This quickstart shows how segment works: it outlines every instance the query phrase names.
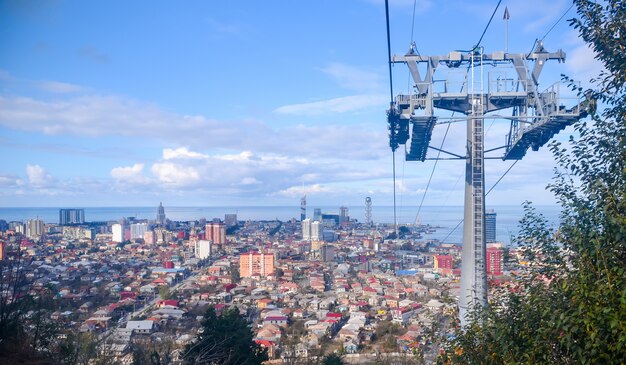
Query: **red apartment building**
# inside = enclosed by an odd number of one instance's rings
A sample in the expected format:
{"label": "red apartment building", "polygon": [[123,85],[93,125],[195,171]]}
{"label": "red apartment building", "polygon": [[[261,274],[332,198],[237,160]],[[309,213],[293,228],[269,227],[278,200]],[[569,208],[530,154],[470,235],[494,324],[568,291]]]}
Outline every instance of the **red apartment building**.
{"label": "red apartment building", "polygon": [[453,269],[453,257],[450,255],[436,255],[435,254],[433,263],[434,265],[434,270],[451,269],[449,270]]}
{"label": "red apartment building", "polygon": [[250,277],[256,274],[262,276],[266,276],[274,272],[274,263],[275,259],[274,254],[254,253],[247,253],[239,255],[240,268],[239,272],[241,278]]}
{"label": "red apartment building", "polygon": [[487,274],[494,275],[502,275],[503,265],[503,250],[499,248],[493,247],[488,247],[486,253],[486,264]]}
{"label": "red apartment building", "polygon": [[212,241],[213,245],[221,245],[226,243],[225,235],[226,231],[226,227],[225,223],[219,222],[211,222],[206,224],[206,228],[205,232],[206,240]]}

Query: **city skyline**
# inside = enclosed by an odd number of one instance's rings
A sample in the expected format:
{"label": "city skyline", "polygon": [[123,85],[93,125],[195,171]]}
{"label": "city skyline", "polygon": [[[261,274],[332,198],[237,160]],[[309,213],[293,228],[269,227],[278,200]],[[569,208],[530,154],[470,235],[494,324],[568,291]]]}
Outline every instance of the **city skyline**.
{"label": "city skyline", "polygon": [[[226,4],[188,3],[185,9],[171,4],[139,2],[131,4],[116,3],[44,2],[7,2],[0,4],[0,40],[5,57],[0,58],[0,152],[10,157],[0,172],[1,206],[151,206],[162,200],[165,206],[217,205],[296,205],[305,193],[310,206],[339,205],[360,206],[368,195],[379,205],[392,205],[391,154],[388,147],[385,113],[388,91],[384,1],[357,0],[346,2],[317,2],[292,4],[240,2]],[[564,20],[574,16],[573,9],[550,33],[550,28],[569,7],[568,1],[518,3],[503,1],[510,11],[508,49],[515,53],[529,50],[533,40],[549,33],[544,42],[547,50],[563,49],[567,54],[566,64],[546,65],[541,87],[546,88],[563,73],[584,82],[599,71],[592,54]],[[418,51],[434,54],[473,46],[488,20],[494,5],[489,1],[436,3],[420,0],[416,9],[414,37]],[[552,158],[545,147],[521,160],[487,199],[488,205],[519,204],[526,199],[544,203],[555,201],[545,189],[552,176]],[[439,163],[425,205],[460,205],[463,200],[461,162]],[[398,164],[398,204],[418,205],[432,167],[432,161],[420,166]],[[403,54],[411,40],[413,2],[390,1],[392,53]],[[490,51],[504,49],[504,23],[499,12],[482,43]],[[502,143],[509,124],[499,120],[487,132],[487,143]],[[450,150],[464,150],[464,128],[451,128],[446,145]],[[486,177],[489,188],[508,167],[508,163],[488,161]],[[395,92],[406,92],[407,69],[394,66]],[[438,144],[444,132],[440,128],[433,137],[433,144]],[[567,140],[569,128],[558,138]]]}

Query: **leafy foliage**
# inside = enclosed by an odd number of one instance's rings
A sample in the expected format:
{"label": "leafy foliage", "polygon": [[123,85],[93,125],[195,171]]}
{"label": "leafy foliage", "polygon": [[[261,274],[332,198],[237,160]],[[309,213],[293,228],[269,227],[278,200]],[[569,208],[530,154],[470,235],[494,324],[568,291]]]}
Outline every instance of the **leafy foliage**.
{"label": "leafy foliage", "polygon": [[322,365],[343,365],[344,363],[342,359],[339,355],[335,354],[328,354],[330,355],[325,356],[322,362]]}
{"label": "leafy foliage", "polygon": [[221,315],[217,315],[214,307],[209,307],[204,316],[201,331],[193,342],[186,347],[183,353],[183,358],[186,364],[260,364],[268,358],[265,351],[253,341],[253,335],[245,320],[240,315],[236,308],[227,309]]}
{"label": "leafy foliage", "polygon": [[587,97],[591,121],[576,122],[577,137],[571,137],[567,146],[553,142],[550,147],[556,161],[555,177],[549,188],[559,200],[562,209],[560,226],[557,232],[552,231],[545,220],[530,204],[526,204],[517,243],[523,248],[524,259],[528,265],[513,286],[497,288],[492,298],[490,306],[474,313],[472,322],[450,344],[440,362],[484,364],[618,364],[626,362],[626,74],[625,30],[626,20],[626,3],[614,0],[600,3],[576,0],[579,18],[569,21],[593,48],[606,69],[593,83],[596,90],[577,90]]}

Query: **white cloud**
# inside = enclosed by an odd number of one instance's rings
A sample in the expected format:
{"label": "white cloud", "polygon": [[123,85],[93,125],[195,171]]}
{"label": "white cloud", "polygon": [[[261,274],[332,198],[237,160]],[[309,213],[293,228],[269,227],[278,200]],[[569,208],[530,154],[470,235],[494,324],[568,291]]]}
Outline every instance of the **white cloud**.
{"label": "white cloud", "polygon": [[386,96],[382,95],[364,94],[366,95],[355,95],[306,103],[287,105],[276,108],[275,112],[279,114],[300,115],[305,115],[309,116],[333,113],[342,113],[359,111],[365,109],[376,108],[384,110],[386,103]]}
{"label": "white cloud", "polygon": [[0,187],[16,187],[22,185],[23,183],[21,180],[13,176],[5,175],[0,175]]}
{"label": "white cloud", "polygon": [[112,96],[89,95],[71,98],[63,100],[43,101],[25,97],[0,97],[0,124],[13,129],[28,131],[37,131],[49,134],[60,134],[98,136],[110,135],[159,137],[174,136],[184,133],[190,133],[200,127],[209,128],[218,126],[218,124],[200,117],[181,116],[165,112],[153,104]]}
{"label": "white cloud", "polygon": [[340,63],[332,63],[321,69],[321,71],[333,77],[341,87],[361,92],[364,91],[370,91],[380,89],[382,86],[382,78],[380,74],[364,70],[351,66]]}
{"label": "white cloud", "polygon": [[304,194],[311,195],[327,193],[331,193],[333,191],[330,188],[319,184],[313,184],[315,185],[303,186],[292,186],[286,189],[281,190],[275,194],[280,195],[292,198],[298,197],[304,195]]}
{"label": "white cloud", "polygon": [[174,149],[167,149],[167,148],[163,150],[163,159],[167,160],[176,159],[185,159],[183,158],[192,159],[205,159],[209,157],[207,155],[196,152],[191,151],[185,147]]}
{"label": "white cloud", "polygon": [[241,180],[241,185],[253,185],[260,184],[263,182],[258,181],[256,178],[252,177],[246,177]]}
{"label": "white cloud", "polygon": [[157,178],[161,182],[169,185],[180,186],[192,185],[196,183],[200,180],[200,175],[195,167],[178,165],[171,162],[164,162],[162,163],[156,163],[152,165],[152,172]]}
{"label": "white cloud", "polygon": [[579,44],[568,54],[568,58],[565,65],[569,72],[569,76],[576,80],[586,83],[591,79],[599,76],[600,72],[604,70],[603,64],[595,58],[596,54],[588,45],[579,40]]}
{"label": "white cloud", "polygon": [[29,183],[33,186],[38,188],[42,188],[47,186],[54,181],[53,180],[52,176],[48,173],[42,167],[38,165],[32,165],[28,164],[26,167],[26,171],[28,178]]}
{"label": "white cloud", "polygon": [[253,156],[253,152],[245,150],[238,154],[228,154],[215,156],[216,159],[228,161],[250,161]]}
{"label": "white cloud", "polygon": [[66,83],[55,81],[41,81],[36,83],[37,87],[45,91],[55,93],[75,93],[79,92],[84,91],[84,88],[78,85]]}
{"label": "white cloud", "polygon": [[111,177],[121,182],[133,184],[145,184],[149,182],[149,179],[143,175],[144,164],[138,163],[132,166],[124,167],[119,167],[113,168],[110,172]]}

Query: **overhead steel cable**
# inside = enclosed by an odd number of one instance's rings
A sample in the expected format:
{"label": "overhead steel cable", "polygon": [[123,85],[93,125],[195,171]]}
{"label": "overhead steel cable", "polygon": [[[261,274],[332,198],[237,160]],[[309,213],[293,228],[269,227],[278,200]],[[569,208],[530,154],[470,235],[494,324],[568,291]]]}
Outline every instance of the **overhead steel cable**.
{"label": "overhead steel cable", "polygon": [[[447,129],[445,133],[432,170],[425,190],[423,195],[416,215],[415,222],[417,222],[427,193],[435,170],[436,168],[439,157],[447,136],[450,125],[449,123]],[[493,11],[491,16],[480,37],[478,42],[471,51],[472,52],[479,47],[481,43],[483,38],[487,31],[502,1],[503,0],[499,0],[496,6]],[[468,65],[468,71],[469,69],[471,65]],[[413,27],[412,29],[412,37],[413,35]],[[467,74],[466,76],[466,82],[467,80]]]}
{"label": "overhead steel cable", "polygon": [[565,16],[573,7],[575,4],[575,2],[573,2],[570,6],[561,16],[544,35],[541,39],[542,42],[550,33],[556,26]]}
{"label": "overhead steel cable", "polygon": [[[546,38],[565,16],[573,7],[576,3],[572,3],[568,8],[540,39],[536,38],[533,43],[533,49],[538,41],[542,41]],[[519,160],[515,160],[509,167],[505,172],[486,193],[485,196],[489,194],[515,165]],[[448,239],[453,232],[464,222],[463,218],[450,232],[443,240],[444,241]],[[499,1],[497,6],[492,15],[490,20],[477,45],[479,45],[499,5],[501,1]],[[532,48],[529,53],[529,55],[532,51]]]}
{"label": "overhead steel cable", "polygon": [[[390,92],[390,113],[394,113],[393,81],[392,68],[391,53],[390,30],[389,11],[389,7],[388,0],[385,0],[386,27],[387,39],[388,61],[389,78]],[[397,216],[396,193],[396,177],[395,148],[392,147],[392,159],[393,181],[393,190],[394,230],[397,239]]]}
{"label": "overhead steel cable", "polygon": [[[485,196],[487,196],[498,184],[508,173],[519,160],[515,160],[503,174],[486,193]],[[445,242],[456,230],[464,221],[464,219],[461,219],[458,224],[454,227],[442,241],[443,242]]]}
{"label": "overhead steel cable", "polygon": [[448,124],[444,136],[437,154],[437,158],[436,158],[429,178],[423,195],[419,206],[418,209],[414,222],[417,222],[427,193],[439,159],[442,150],[451,124],[449,122]]}
{"label": "overhead steel cable", "polygon": [[473,47],[474,49],[480,46],[481,43],[483,38],[487,31],[500,5],[502,0],[499,0],[484,30],[483,31],[477,44]]}
{"label": "overhead steel cable", "polygon": [[392,106],[394,102],[393,89],[392,65],[391,58],[391,53],[390,32],[389,9],[388,0],[385,0],[386,23],[387,42],[388,58],[388,70],[389,74],[390,94],[390,103]]}

